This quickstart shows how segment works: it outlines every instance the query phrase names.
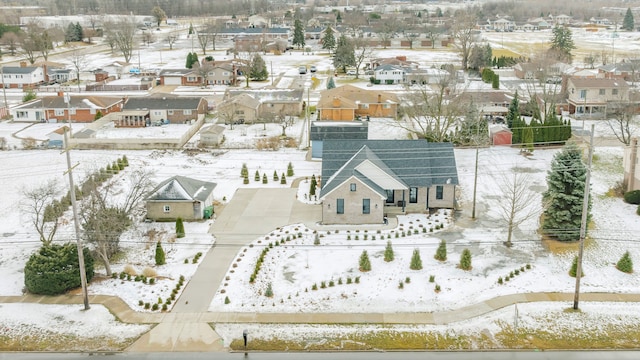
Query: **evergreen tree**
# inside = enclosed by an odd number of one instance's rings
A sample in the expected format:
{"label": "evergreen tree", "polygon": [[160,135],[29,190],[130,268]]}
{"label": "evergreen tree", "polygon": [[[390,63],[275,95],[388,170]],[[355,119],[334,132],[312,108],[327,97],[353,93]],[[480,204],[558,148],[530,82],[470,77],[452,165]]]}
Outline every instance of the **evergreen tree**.
{"label": "evergreen tree", "polygon": [[190,35],[194,34],[194,30],[193,25],[192,23],[189,24],[188,35]]}
{"label": "evergreen tree", "polygon": [[[569,275],[572,277],[576,277],[577,275],[578,257],[579,256],[575,256],[572,262],[572,263],[571,267],[569,271]],[[581,271],[581,277],[585,276],[584,268],[582,268]]]}
{"label": "evergreen tree", "polygon": [[180,217],[179,216],[176,220],[175,229],[177,238],[181,238],[185,237],[185,230],[182,218]]}
{"label": "evergreen tree", "polygon": [[498,74],[494,74],[494,76],[492,78],[492,88],[495,89],[499,89],[499,84],[500,84],[499,80],[499,76]]}
{"label": "evergreen tree", "polygon": [[343,20],[340,12],[338,10],[336,17],[336,22],[338,23],[342,23],[342,19]]}
{"label": "evergreen tree", "polygon": [[254,180],[256,181],[260,181],[260,175],[258,170],[257,169],[254,175]]}
{"label": "evergreen tree", "polygon": [[293,166],[291,162],[289,162],[287,168],[287,176],[289,177],[294,176],[294,171]]}
{"label": "evergreen tree", "polygon": [[437,249],[436,253],[434,257],[437,260],[442,261],[446,261],[447,257],[446,241],[442,239]]}
{"label": "evergreen tree", "polygon": [[244,164],[243,162],[241,172],[241,177],[247,177],[248,175],[248,168],[245,162]]}
{"label": "evergreen tree", "polygon": [[616,266],[618,270],[619,270],[626,273],[632,273],[633,271],[633,266],[632,259],[631,259],[629,251],[626,251],[619,261],[618,261]]}
{"label": "evergreen tree", "polygon": [[324,35],[320,41],[322,45],[322,49],[330,50],[328,51],[331,52],[336,46],[336,41],[333,29],[332,29],[330,25],[325,31]]}
{"label": "evergreen tree", "polygon": [[635,26],[633,13],[631,11],[629,7],[626,12],[623,20],[622,27],[621,27],[623,30],[632,31],[634,30]]}
{"label": "evergreen tree", "polygon": [[254,80],[261,81],[265,81],[268,77],[268,73],[265,61],[260,54],[255,54],[252,60],[250,70],[250,78]]}
{"label": "evergreen tree", "polygon": [[522,138],[523,136],[521,148],[526,151],[530,153],[534,151],[533,137],[533,130],[531,126],[525,126],[523,130],[522,131]]}
{"label": "evergreen tree", "polygon": [[444,16],[442,11],[440,7],[437,7],[436,10],[436,17],[442,17]]}
{"label": "evergreen tree", "polygon": [[198,56],[196,52],[193,52],[192,55],[192,61],[190,69],[191,68],[192,68],[194,63],[199,63],[199,61]]}
{"label": "evergreen tree", "polygon": [[387,243],[384,254],[384,260],[385,262],[389,262],[394,260],[394,252],[392,246],[392,244],[390,240],[388,240]]}
{"label": "evergreen tree", "polygon": [[464,249],[461,255],[459,267],[464,270],[469,270],[472,268],[471,263],[471,253],[469,249]]}
{"label": "evergreen tree", "polygon": [[282,173],[280,179],[280,183],[282,184],[286,184],[286,178],[284,173]]}
{"label": "evergreen tree", "polygon": [[366,272],[371,270],[371,264],[366,250],[364,250],[361,255],[360,257],[359,264],[359,270],[363,272]]}
{"label": "evergreen tree", "polygon": [[191,52],[189,52],[186,58],[185,67],[186,68],[192,68],[193,60],[193,56]]}
{"label": "evergreen tree", "polygon": [[[543,195],[543,199],[547,206],[544,212],[544,220],[542,226],[544,233],[561,241],[574,241],[579,239],[586,177],[586,167],[582,160],[582,153],[576,144],[570,143],[559,152],[555,154],[551,164],[551,169],[548,173],[547,180],[548,189]],[[591,199],[589,198],[587,218],[590,218]]]}
{"label": "evergreen tree", "polygon": [[273,181],[277,182],[278,180],[279,182],[279,178],[276,170],[274,170],[273,177]]}
{"label": "evergreen tree", "polygon": [[410,264],[410,269],[415,270],[421,270],[422,268],[422,262],[420,256],[419,250],[416,248],[413,252]]}
{"label": "evergreen tree", "polygon": [[576,48],[574,42],[572,38],[572,33],[570,29],[566,27],[556,25],[552,31],[552,35],[551,46],[550,50],[555,53],[557,58],[571,63],[572,57],[571,51]]}
{"label": "evergreen tree", "polygon": [[123,155],[122,157],[122,161],[126,168],[126,166],[129,166],[128,157],[127,159],[126,155]]}
{"label": "evergreen tree", "polygon": [[77,22],[74,27],[75,38],[76,40],[74,41],[82,41],[84,37],[84,32],[82,26]]}
{"label": "evergreen tree", "polygon": [[355,57],[355,51],[352,43],[344,36],[346,35],[341,35],[338,40],[337,45],[334,56],[333,62],[335,69],[342,68],[343,72],[346,72],[346,66],[356,66]]}
{"label": "evergreen tree", "polygon": [[273,290],[272,288],[272,284],[270,283],[268,283],[265,292],[265,296],[270,298],[274,296]]}
{"label": "evergreen tree", "polygon": [[264,173],[262,177],[262,182],[263,184],[267,184],[268,183],[268,179],[266,173]]}
{"label": "evergreen tree", "polygon": [[161,241],[158,241],[156,245],[155,258],[156,265],[162,265],[166,264],[165,255],[165,253],[161,245]]}
{"label": "evergreen tree", "polygon": [[511,102],[509,106],[507,115],[506,116],[506,122],[509,129],[513,129],[514,123],[516,119],[520,117],[519,106],[518,92],[516,90],[514,97]]}
{"label": "evergreen tree", "polygon": [[304,30],[302,22],[300,19],[296,19],[294,23],[294,34],[292,43],[293,45],[298,47],[298,50],[299,49],[305,45],[304,32]]}
{"label": "evergreen tree", "polygon": [[331,76],[328,81],[327,84],[327,89],[332,89],[336,87],[333,76]]}
{"label": "evergreen tree", "polygon": [[310,180],[310,185],[309,196],[314,196],[316,193],[317,182],[315,176],[316,175],[312,175],[311,182]]}

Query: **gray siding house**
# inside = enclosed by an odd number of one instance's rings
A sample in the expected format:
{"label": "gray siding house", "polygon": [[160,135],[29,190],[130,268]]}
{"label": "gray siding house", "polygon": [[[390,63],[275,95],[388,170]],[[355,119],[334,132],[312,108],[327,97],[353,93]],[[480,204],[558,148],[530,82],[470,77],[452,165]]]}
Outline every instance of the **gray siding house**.
{"label": "gray siding house", "polygon": [[424,140],[325,140],[323,144],[321,190],[323,224],[355,224],[382,223],[385,215],[412,212],[423,212],[440,208],[455,208],[455,190],[458,180],[454,151],[451,143],[430,143]]}

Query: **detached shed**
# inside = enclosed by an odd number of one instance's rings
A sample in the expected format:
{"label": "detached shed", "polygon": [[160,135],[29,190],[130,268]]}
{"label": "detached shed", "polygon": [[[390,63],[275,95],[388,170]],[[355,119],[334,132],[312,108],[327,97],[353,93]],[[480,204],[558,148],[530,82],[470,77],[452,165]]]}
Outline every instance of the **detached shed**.
{"label": "detached shed", "polygon": [[205,146],[219,146],[222,142],[224,137],[224,133],[225,127],[220,125],[211,125],[201,130],[200,135],[200,143]]}
{"label": "detached shed", "polygon": [[146,201],[147,218],[154,220],[174,220],[179,217],[185,220],[197,220],[209,218],[213,212],[213,191],[216,186],[216,183],[203,181],[182,176],[174,176],[162,182],[147,196]]}
{"label": "detached shed", "polygon": [[512,145],[512,133],[510,129],[506,126],[501,124],[496,124],[494,125],[490,125],[489,129],[491,141],[492,141],[492,145],[496,146],[501,145],[505,145],[509,146]]}

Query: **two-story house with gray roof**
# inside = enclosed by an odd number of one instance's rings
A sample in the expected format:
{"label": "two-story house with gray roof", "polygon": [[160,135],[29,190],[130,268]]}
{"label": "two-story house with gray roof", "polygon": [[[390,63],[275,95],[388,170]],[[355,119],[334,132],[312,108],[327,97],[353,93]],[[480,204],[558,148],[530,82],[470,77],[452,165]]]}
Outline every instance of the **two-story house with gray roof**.
{"label": "two-story house with gray roof", "polygon": [[323,145],[321,189],[320,196],[322,203],[322,223],[327,224],[355,224],[382,223],[385,215],[389,213],[423,212],[439,208],[456,208],[455,193],[458,180],[454,151],[451,143],[430,143],[425,140],[325,140]]}

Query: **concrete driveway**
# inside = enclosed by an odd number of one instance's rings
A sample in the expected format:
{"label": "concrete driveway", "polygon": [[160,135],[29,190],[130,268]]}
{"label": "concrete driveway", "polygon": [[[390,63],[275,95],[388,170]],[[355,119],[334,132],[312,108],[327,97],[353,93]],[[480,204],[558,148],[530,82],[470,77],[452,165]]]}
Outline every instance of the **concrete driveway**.
{"label": "concrete driveway", "polygon": [[252,189],[239,189],[231,200],[217,216],[210,232],[216,237],[216,243],[204,257],[197,271],[188,283],[178,301],[174,306],[172,313],[203,313],[208,311],[208,307],[214,296],[234,258],[242,247],[252,242],[255,238],[268,233],[278,227],[295,223],[315,224],[321,220],[321,205],[307,205],[296,200],[297,188],[254,188]]}

